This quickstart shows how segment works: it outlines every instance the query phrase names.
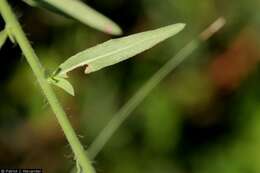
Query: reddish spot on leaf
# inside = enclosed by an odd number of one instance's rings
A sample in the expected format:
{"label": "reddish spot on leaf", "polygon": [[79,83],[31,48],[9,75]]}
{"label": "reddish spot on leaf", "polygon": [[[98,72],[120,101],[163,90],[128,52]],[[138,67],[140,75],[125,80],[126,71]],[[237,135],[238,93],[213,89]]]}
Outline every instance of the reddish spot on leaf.
{"label": "reddish spot on leaf", "polygon": [[108,33],[112,33],[113,31],[111,26],[109,25],[108,24],[105,28],[105,31]]}

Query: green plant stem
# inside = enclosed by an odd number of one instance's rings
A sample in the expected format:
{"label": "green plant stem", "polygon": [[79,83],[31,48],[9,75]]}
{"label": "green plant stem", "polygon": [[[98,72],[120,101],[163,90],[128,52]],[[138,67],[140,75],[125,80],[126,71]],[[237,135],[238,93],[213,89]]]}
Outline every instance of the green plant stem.
{"label": "green plant stem", "polygon": [[208,39],[224,26],[225,22],[224,18],[220,17],[207,28],[199,35],[199,38],[195,39],[189,43],[183,48],[174,56],[162,67],[140,88],[136,93],[118,112],[109,122],[101,132],[90,146],[88,150],[89,157],[93,159],[95,158],[97,154],[101,151],[104,146],[122,124],[136,108],[151,92],[160,82],[182,62],[187,58],[200,46],[202,41],[206,41]]}
{"label": "green plant stem", "polygon": [[0,0],[0,9],[2,16],[6,22],[6,26],[10,31],[15,40],[20,47],[25,57],[32,69],[38,81],[40,86],[50,105],[52,109],[55,114],[60,125],[75,155],[75,158],[79,163],[85,173],[94,173],[95,171],[91,164],[91,163],[86,154],[83,147],[80,142],[75,133],[65,113],[54,92],[49,84],[45,78],[45,74],[44,69],[42,66],[29,41],[26,37],[14,13],[6,0]]}

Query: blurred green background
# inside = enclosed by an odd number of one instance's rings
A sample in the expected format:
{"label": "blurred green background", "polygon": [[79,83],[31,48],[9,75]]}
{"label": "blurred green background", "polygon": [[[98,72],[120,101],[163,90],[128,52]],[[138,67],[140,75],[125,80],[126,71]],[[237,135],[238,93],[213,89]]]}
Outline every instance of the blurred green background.
{"label": "blurred green background", "polygon": [[[181,33],[156,47],[129,60],[89,75],[84,75],[83,69],[78,69],[69,74],[76,91],[76,96],[72,97],[59,89],[55,89],[67,112],[83,144],[87,147],[116,112],[135,92],[150,77],[168,60],[219,16],[224,16],[227,21],[227,25],[197,50],[180,66],[160,84],[138,108],[116,133],[93,163],[99,173],[240,173],[260,173],[260,73],[259,64],[260,52],[259,48],[260,42],[260,0],[254,0],[132,0],[86,0],[88,4],[112,19],[122,27],[125,35],[156,28],[178,22],[183,22],[187,24],[186,29]],[[74,164],[73,155],[67,142],[54,116],[42,94],[32,72],[17,46],[8,41],[0,51],[1,62],[0,75],[0,168],[40,168],[49,173],[69,172]],[[42,9],[32,8],[18,0],[11,2],[33,46],[47,70],[51,72],[68,57],[82,50],[107,40],[111,37],[85,26],[78,22],[55,14]],[[2,30],[4,24],[1,18],[0,25]]]}

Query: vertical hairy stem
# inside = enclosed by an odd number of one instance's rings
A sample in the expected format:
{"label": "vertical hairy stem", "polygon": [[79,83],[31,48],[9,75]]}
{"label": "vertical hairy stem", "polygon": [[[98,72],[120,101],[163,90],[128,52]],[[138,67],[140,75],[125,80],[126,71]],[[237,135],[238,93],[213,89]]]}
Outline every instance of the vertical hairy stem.
{"label": "vertical hairy stem", "polygon": [[14,13],[6,0],[0,0],[0,11],[4,20],[6,24],[6,27],[9,31],[12,36],[20,47],[25,57],[33,71],[36,77],[43,92],[56,116],[59,123],[67,139],[75,155],[75,158],[83,169],[84,173],[95,173],[95,171],[91,164],[91,163],[84,151],[84,149],[76,135],[65,113],[54,92],[49,84],[45,78],[44,72],[44,68],[42,66],[29,41],[26,37]]}

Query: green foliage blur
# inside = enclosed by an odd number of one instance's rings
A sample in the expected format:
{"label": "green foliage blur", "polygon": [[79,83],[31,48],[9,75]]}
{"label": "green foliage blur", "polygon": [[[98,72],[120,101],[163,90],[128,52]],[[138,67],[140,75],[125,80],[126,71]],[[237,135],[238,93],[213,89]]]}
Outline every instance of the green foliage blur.
{"label": "green foliage blur", "polygon": [[[76,94],[74,98],[59,89],[55,89],[81,141],[87,148],[106,124],[117,111],[135,92],[151,76],[168,60],[216,19],[220,16],[226,17],[227,25],[190,56],[188,60],[162,82],[138,108],[116,133],[95,160],[94,165],[99,173],[246,173],[260,173],[260,71],[259,67],[260,51],[260,23],[260,0],[240,0],[128,0],[87,0],[86,3],[115,21],[124,29],[124,36],[174,23],[182,22],[188,24],[183,32],[156,47],[129,60],[89,75],[83,73],[84,69],[75,70],[70,74],[70,80],[75,88]],[[69,172],[74,165],[73,154],[54,116],[42,94],[29,66],[17,47],[8,41],[0,51],[1,62],[0,80],[0,168],[42,168],[45,172],[52,173]],[[53,72],[58,65],[75,53],[107,40],[112,37],[94,30],[76,21],[55,14],[42,9],[32,8],[19,1],[11,1],[13,6],[41,61],[49,72]],[[2,30],[4,24],[1,18],[0,26]]]}

